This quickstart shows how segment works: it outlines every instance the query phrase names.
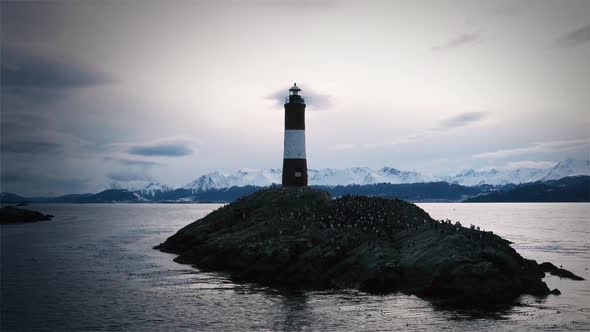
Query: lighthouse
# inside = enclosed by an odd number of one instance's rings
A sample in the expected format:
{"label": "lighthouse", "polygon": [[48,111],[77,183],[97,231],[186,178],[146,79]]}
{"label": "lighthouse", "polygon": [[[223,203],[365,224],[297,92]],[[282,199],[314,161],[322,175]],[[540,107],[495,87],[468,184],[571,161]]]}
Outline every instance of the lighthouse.
{"label": "lighthouse", "polygon": [[301,90],[295,83],[289,90],[289,94],[284,105],[285,111],[284,157],[283,164],[282,183],[283,187],[307,187],[308,181],[305,142],[305,109],[306,105],[304,99],[299,93]]}

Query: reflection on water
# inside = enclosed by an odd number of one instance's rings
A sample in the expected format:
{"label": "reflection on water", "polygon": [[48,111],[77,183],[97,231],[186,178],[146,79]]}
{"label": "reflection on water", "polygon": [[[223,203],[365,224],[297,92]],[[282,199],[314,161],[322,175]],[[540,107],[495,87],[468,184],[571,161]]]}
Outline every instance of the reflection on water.
{"label": "reflection on water", "polygon": [[[174,256],[150,249],[188,223],[203,216],[220,205],[213,204],[171,205],[148,204],[142,205],[115,204],[79,205],[55,204],[30,207],[57,216],[53,221],[33,224],[1,226],[1,330],[166,330],[189,329],[214,330],[403,330],[446,329],[464,331],[488,329],[493,330],[589,330],[590,310],[590,283],[547,277],[550,288],[559,288],[563,294],[542,299],[525,295],[515,305],[493,311],[486,311],[441,307],[416,297],[402,294],[375,296],[352,290],[299,292],[268,288],[253,284],[235,284],[224,274],[200,271],[190,266],[173,263]],[[588,279],[590,204],[418,204],[435,218],[459,220],[465,225],[473,223],[513,241],[513,246],[525,257],[561,265]]]}

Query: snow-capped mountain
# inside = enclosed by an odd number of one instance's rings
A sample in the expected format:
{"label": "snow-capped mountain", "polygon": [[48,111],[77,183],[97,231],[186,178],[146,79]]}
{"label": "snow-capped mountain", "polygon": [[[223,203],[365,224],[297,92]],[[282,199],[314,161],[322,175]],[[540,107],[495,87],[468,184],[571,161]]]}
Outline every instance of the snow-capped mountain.
{"label": "snow-capped mountain", "polygon": [[361,184],[391,183],[393,184],[410,183],[419,183],[439,181],[440,179],[433,177],[424,175],[420,173],[412,171],[402,171],[394,168],[388,167],[384,167],[367,175]]}
{"label": "snow-capped mountain", "polygon": [[493,168],[488,170],[482,170],[466,169],[452,176],[444,177],[443,180],[453,184],[458,184],[466,186],[475,186],[485,184],[494,185],[517,184],[537,181],[547,174],[548,170],[546,169],[521,168],[517,169],[497,169]]}
{"label": "snow-capped mountain", "polygon": [[342,185],[361,184],[364,180],[372,171],[369,167],[351,167],[353,168],[337,169],[328,168],[324,169],[308,169],[308,180],[310,185],[324,185],[329,186]]}
{"label": "snow-capped mountain", "polygon": [[576,160],[571,158],[564,161],[558,163],[547,172],[546,175],[539,179],[543,181],[554,180],[569,176],[586,175],[590,175],[590,160]]}
{"label": "snow-capped mountain", "polygon": [[235,172],[231,173],[226,176],[227,185],[225,187],[237,186],[239,187],[248,185],[259,186],[266,186],[275,183],[281,183],[282,179],[282,169],[242,169]]}
{"label": "snow-capped mountain", "polygon": [[[390,167],[384,167],[376,170],[366,167],[355,167],[339,169],[332,168],[318,169],[308,169],[309,185],[335,186],[340,185],[365,185],[381,183],[400,184],[436,182],[441,181],[465,186],[518,184],[539,181],[554,180],[569,176],[582,175],[590,175],[590,162],[586,160],[580,160],[568,159],[548,168],[528,168],[506,169],[495,168],[479,170],[467,169],[450,176],[432,176],[413,171],[405,171]],[[126,189],[149,199],[163,193],[177,189],[189,190],[194,193],[203,192],[214,189],[224,189],[232,187],[257,186],[262,187],[281,183],[282,169],[241,169],[234,171],[224,172],[216,171],[200,176],[193,181],[180,188],[175,188],[162,184],[153,182],[143,186],[122,186],[116,183],[109,186],[113,189]]]}
{"label": "snow-capped mountain", "polygon": [[556,163],[556,165],[548,168],[530,168],[502,169],[476,170],[470,169],[464,170],[452,176],[443,177],[443,180],[453,184],[458,184],[466,186],[474,186],[483,184],[498,185],[526,183],[540,181],[557,180],[568,176],[585,175],[590,175],[590,161],[586,160],[581,160],[569,159],[565,161]]}
{"label": "snow-capped mountain", "polygon": [[210,189],[219,188],[223,188],[222,184],[226,182],[225,179],[225,175],[220,173],[221,172],[214,172],[210,173],[201,176],[193,181],[182,187],[182,189],[191,189],[195,191],[205,191]]}
{"label": "snow-capped mountain", "polygon": [[155,182],[151,182],[142,188],[140,188],[134,191],[143,197],[147,197],[147,198],[156,196],[157,194],[170,191],[174,189],[174,188],[167,185]]}
{"label": "snow-capped mountain", "polygon": [[163,184],[156,182],[151,182],[145,185],[145,182],[137,181],[133,181],[129,182],[122,183],[118,182],[113,182],[109,184],[106,188],[100,190],[118,189],[130,191],[138,194],[144,197],[152,197],[159,192],[166,192],[174,189],[173,187]]}
{"label": "snow-capped mountain", "polygon": [[217,189],[228,188],[234,186],[241,187],[249,185],[256,186],[268,186],[274,183],[281,183],[282,173],[281,169],[261,169],[257,170],[249,169],[243,169],[228,173],[223,173],[216,171],[202,176],[182,187],[182,189],[189,189],[195,191],[204,191],[212,189]]}
{"label": "snow-capped mountain", "polygon": [[[402,171],[391,167],[385,167],[378,170],[373,170],[367,167],[351,167],[353,168],[335,169],[330,168],[322,169],[308,169],[309,185],[316,185],[330,186],[343,185],[349,185],[356,184],[360,185],[382,183],[407,183],[430,182],[435,181],[435,178],[423,175],[417,172]],[[282,169],[247,169],[228,173],[214,172],[202,176],[182,187],[184,189],[190,189],[194,191],[205,191],[211,189],[220,189],[235,186],[239,187],[248,185],[259,186],[267,186],[281,183],[282,175]]]}

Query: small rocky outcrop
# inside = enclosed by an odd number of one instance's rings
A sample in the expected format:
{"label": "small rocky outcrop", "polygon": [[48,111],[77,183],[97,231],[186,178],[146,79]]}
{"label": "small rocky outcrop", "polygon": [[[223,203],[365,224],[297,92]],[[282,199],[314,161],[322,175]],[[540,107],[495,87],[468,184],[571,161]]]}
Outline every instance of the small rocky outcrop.
{"label": "small rocky outcrop", "polygon": [[42,221],[50,220],[54,216],[50,215],[46,215],[39,212],[26,209],[19,208],[11,206],[8,206],[0,208],[0,224],[24,223]]}
{"label": "small rocky outcrop", "polygon": [[544,262],[539,265],[540,267],[543,271],[559,277],[561,278],[565,278],[580,281],[585,279],[565,269],[556,267],[554,264],[548,262]]}
{"label": "small rocky outcrop", "polygon": [[228,271],[234,279],[279,286],[301,288],[354,288],[374,293],[383,293],[399,291],[424,297],[442,299],[453,302],[485,304],[506,303],[522,294],[547,295],[551,292],[542,280],[544,272],[535,261],[522,258],[506,241],[493,233],[433,219],[416,205],[396,199],[347,196],[333,200],[328,193],[308,188],[291,189],[275,188],[259,191],[214,211],[205,217],[183,228],[155,248],[180,255],[174,261],[195,265],[202,269]]}

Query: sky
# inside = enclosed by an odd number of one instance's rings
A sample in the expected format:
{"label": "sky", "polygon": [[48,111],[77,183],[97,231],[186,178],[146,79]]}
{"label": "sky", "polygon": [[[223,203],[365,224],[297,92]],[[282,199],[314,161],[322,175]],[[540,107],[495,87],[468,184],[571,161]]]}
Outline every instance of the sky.
{"label": "sky", "polygon": [[283,153],[283,99],[296,81],[307,101],[306,122],[307,158],[309,168],[366,166],[377,169],[386,166],[432,174],[451,174],[466,168],[545,167],[566,158],[589,159],[590,140],[590,0],[542,1],[332,1],[328,0],[178,1],[1,1],[0,191],[31,195],[56,195],[99,191],[115,183],[122,186],[155,181],[179,187],[210,171],[246,168],[281,168]]}

